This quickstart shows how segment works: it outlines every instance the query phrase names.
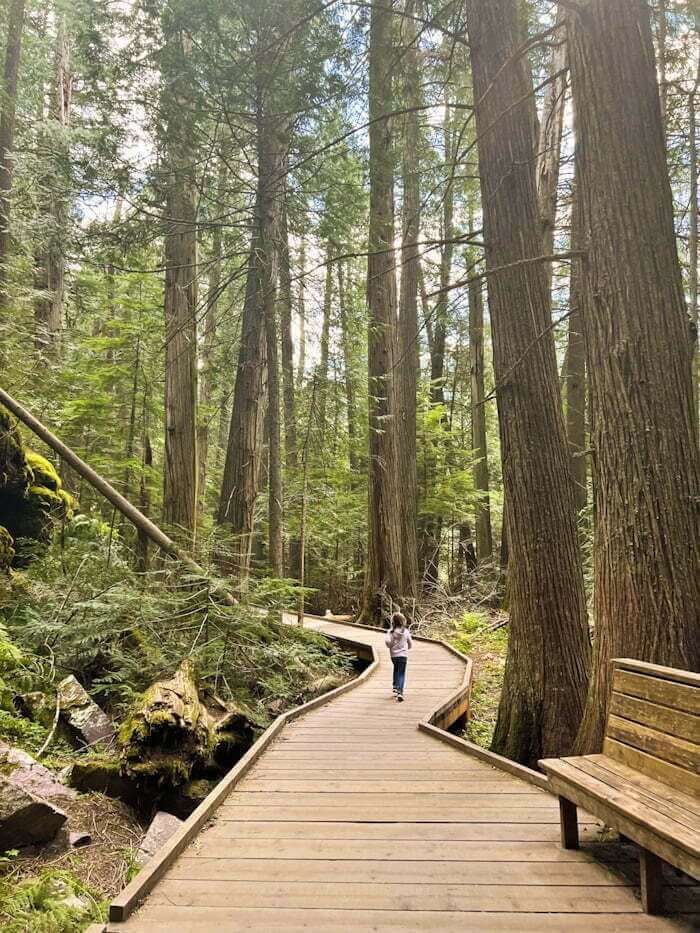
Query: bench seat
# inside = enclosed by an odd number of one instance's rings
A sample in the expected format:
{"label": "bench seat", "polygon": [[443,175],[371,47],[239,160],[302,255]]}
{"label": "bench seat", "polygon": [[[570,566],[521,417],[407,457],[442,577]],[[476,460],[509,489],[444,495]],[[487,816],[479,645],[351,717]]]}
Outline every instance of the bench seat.
{"label": "bench seat", "polygon": [[570,849],[578,846],[577,806],[584,808],[639,846],[642,900],[645,911],[658,914],[662,908],[662,860],[700,881],[700,675],[622,659],[614,661],[613,692],[606,728],[603,754],[542,760],[540,764],[560,802],[562,846]]}

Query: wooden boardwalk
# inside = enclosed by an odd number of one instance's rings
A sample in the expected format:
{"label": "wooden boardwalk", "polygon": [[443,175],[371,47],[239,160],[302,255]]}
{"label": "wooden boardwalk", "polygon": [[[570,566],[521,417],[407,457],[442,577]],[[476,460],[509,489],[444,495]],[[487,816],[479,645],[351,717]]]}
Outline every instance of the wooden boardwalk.
{"label": "wooden boardwalk", "polygon": [[[315,620],[309,624],[332,634],[371,645],[379,655],[379,665],[360,685],[285,726],[131,915],[123,922],[111,922],[105,929],[133,933],[201,933],[205,931],[478,930],[582,930],[693,929],[693,915],[657,919],[642,914],[636,885],[634,853],[619,846],[586,846],[578,852],[560,849],[557,799],[523,779],[496,768],[416,728],[438,704],[462,684],[465,663],[438,643],[417,642],[409,660],[406,701],[398,705],[391,696],[390,665],[381,632]],[[667,892],[670,907],[698,911],[698,891],[677,881]],[[582,839],[593,840],[599,829],[593,822],[582,824]]]}

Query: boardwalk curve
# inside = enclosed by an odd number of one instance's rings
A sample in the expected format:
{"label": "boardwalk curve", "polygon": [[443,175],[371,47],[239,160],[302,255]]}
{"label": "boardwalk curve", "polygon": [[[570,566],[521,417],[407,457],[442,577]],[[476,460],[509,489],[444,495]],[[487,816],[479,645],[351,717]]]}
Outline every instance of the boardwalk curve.
{"label": "boardwalk curve", "polygon": [[[458,712],[468,665],[439,642],[418,641],[410,658],[406,702],[398,704],[391,698],[389,663],[381,632],[322,620],[309,620],[308,625],[332,636],[362,644],[376,660],[351,689],[335,690],[328,702],[312,701],[292,720],[272,728],[235,771],[214,792],[213,806],[193,815],[171,854],[145,869],[113,903],[107,930],[146,933],[260,930],[278,931],[399,930],[617,930],[693,928],[691,915],[673,920],[645,916],[635,893],[635,861],[619,847],[601,847],[594,858],[590,850],[564,851],[558,845],[558,805],[555,797],[531,783],[526,771],[510,773],[474,756],[457,740],[441,741],[438,730],[424,724],[442,708]],[[678,884],[668,891],[669,902],[687,906],[694,893]],[[592,822],[581,824],[582,840],[592,839],[600,828]]]}

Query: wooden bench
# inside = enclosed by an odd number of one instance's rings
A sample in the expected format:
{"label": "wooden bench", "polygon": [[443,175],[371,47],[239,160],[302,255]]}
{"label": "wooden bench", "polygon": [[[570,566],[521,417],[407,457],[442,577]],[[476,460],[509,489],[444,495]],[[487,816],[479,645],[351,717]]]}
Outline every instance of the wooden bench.
{"label": "wooden bench", "polygon": [[584,808],[639,846],[642,904],[646,913],[662,912],[662,876],[663,860],[700,881],[700,674],[620,658],[613,661],[613,687],[602,754],[539,761],[559,799],[562,845],[566,848],[578,848],[577,805]]}

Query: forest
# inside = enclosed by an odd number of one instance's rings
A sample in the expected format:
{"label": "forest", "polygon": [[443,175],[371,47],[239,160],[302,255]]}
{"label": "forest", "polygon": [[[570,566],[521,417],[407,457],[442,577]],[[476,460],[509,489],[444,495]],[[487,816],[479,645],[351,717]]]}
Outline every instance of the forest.
{"label": "forest", "polygon": [[[698,0],[119,0],[0,0],[0,426],[0,758],[21,749],[82,793],[67,805],[72,821],[92,808],[106,829],[94,839],[100,856],[26,854],[0,834],[0,921],[10,930],[75,930],[102,916],[103,902],[131,876],[144,818],[157,808],[185,817],[278,714],[349,679],[357,659],[304,626],[304,616],[329,614],[384,627],[400,609],[418,634],[444,638],[475,659],[475,691],[468,737],[531,768],[540,758],[600,751],[611,688],[611,658],[628,658],[700,672],[700,356],[698,352],[698,122],[700,71]],[[170,739],[152,712],[175,685],[197,726]],[[97,717],[98,738],[84,737],[70,714],[77,706]]]}

